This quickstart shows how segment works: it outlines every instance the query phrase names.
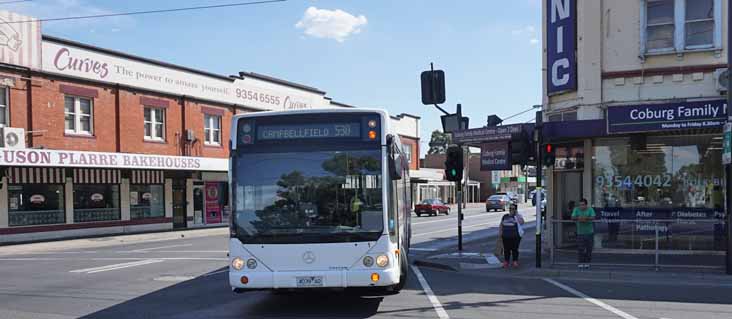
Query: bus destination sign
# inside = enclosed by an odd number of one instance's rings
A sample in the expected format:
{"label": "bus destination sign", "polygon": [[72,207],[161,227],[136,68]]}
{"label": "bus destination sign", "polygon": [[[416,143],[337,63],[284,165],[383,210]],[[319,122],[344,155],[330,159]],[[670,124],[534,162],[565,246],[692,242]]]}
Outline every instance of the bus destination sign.
{"label": "bus destination sign", "polygon": [[272,126],[263,125],[257,127],[257,140],[281,140],[304,139],[344,138],[361,138],[361,129],[359,123],[347,123],[327,124],[310,124],[288,125],[270,125]]}

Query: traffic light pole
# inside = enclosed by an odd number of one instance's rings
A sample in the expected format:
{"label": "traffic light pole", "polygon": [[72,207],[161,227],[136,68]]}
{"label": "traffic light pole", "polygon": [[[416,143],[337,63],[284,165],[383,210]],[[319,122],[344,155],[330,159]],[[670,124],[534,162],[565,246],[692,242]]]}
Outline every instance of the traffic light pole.
{"label": "traffic light pole", "polygon": [[458,220],[458,251],[461,252],[463,251],[462,224],[463,217],[462,212],[462,181],[457,181],[455,182],[457,193],[457,200],[458,214],[457,212]]}
{"label": "traffic light pole", "polygon": [[[726,229],[726,274],[732,275],[732,165],[726,164],[724,166],[726,181]],[[727,36],[728,43],[727,54],[728,73],[732,68],[732,50],[729,50],[729,46],[732,42],[732,33],[730,32],[732,29],[732,24],[728,23]],[[727,99],[727,123],[732,122],[732,93],[729,88],[729,84],[728,82]],[[728,17],[732,17],[732,0],[727,2],[728,13]]]}
{"label": "traffic light pole", "polygon": [[542,126],[543,120],[541,110],[536,113],[536,118],[535,123],[536,127],[534,140],[536,145],[536,152],[535,156],[536,162],[536,190],[535,194],[536,198],[536,230],[535,234],[536,246],[535,251],[536,267],[541,269],[542,245],[541,237],[542,223],[542,208],[541,210],[543,196],[542,193],[542,170],[543,164],[542,153],[542,146],[543,140],[542,135]]}

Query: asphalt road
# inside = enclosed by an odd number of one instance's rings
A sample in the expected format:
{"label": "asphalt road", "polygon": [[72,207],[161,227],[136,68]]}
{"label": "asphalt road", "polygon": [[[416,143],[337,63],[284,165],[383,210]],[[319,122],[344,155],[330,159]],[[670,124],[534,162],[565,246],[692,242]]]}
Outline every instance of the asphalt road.
{"label": "asphalt road", "polygon": [[[69,243],[60,250],[46,251],[28,246],[0,247],[0,318],[98,318],[102,319],[125,318],[329,318],[339,317],[362,318],[603,318],[732,318],[732,290],[729,286],[681,285],[675,282],[661,284],[609,282],[565,279],[554,281],[537,278],[514,278],[508,273],[504,277],[412,267],[407,287],[398,295],[372,296],[362,291],[299,293],[280,295],[269,292],[254,292],[238,295],[231,292],[227,281],[226,236],[224,230],[217,235],[118,244],[101,247]],[[423,254],[453,240],[456,216],[413,218],[415,247],[421,247]],[[469,237],[492,233],[501,213],[486,213],[478,209],[466,211],[465,227]]]}

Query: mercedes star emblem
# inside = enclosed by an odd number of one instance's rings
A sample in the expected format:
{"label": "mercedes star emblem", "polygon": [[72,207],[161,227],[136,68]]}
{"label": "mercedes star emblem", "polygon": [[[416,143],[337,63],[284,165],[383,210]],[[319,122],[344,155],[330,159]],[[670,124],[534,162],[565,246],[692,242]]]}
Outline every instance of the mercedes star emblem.
{"label": "mercedes star emblem", "polygon": [[309,264],[313,263],[316,259],[316,258],[315,254],[311,251],[306,251],[302,256],[303,261],[308,264]]}

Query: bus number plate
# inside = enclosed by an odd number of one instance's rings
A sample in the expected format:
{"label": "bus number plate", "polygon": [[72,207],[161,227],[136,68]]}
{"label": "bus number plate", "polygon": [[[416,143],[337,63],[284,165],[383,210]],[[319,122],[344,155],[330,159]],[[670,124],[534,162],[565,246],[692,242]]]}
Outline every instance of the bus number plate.
{"label": "bus number plate", "polygon": [[323,277],[321,276],[305,276],[301,277],[296,277],[297,283],[297,287],[322,287],[323,285]]}

